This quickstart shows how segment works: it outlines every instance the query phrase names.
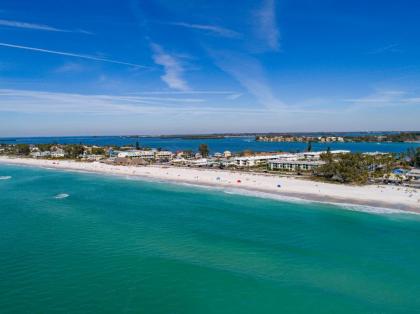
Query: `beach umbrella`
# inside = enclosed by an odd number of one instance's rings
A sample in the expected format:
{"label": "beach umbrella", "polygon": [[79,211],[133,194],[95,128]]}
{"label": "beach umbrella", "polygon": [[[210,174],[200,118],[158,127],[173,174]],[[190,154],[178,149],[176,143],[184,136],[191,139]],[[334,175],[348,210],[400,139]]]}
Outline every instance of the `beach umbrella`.
{"label": "beach umbrella", "polygon": [[240,181],[238,178],[237,183],[241,183],[241,179]]}

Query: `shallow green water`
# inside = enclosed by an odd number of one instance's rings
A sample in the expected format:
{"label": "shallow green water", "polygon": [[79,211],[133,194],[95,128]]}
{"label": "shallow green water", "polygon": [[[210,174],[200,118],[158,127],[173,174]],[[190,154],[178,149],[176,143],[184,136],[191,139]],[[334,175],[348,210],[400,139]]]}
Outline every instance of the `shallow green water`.
{"label": "shallow green water", "polygon": [[[123,178],[0,165],[0,176],[12,176],[10,180],[0,180],[0,313],[411,313],[420,312],[420,216],[408,214],[376,214],[346,210],[330,205],[292,203],[234,195],[204,189],[130,180]],[[58,199],[54,196],[64,193],[70,196]]]}

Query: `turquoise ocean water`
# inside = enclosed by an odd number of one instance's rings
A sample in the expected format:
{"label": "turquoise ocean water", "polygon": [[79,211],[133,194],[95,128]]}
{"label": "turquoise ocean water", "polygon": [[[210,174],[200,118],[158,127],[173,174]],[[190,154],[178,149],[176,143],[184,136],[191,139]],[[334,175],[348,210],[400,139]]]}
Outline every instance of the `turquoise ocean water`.
{"label": "turquoise ocean water", "polygon": [[23,167],[0,165],[0,237],[0,313],[293,313],[420,313],[420,216],[411,214],[371,213],[347,210],[332,205],[286,202],[228,194],[217,191],[116,177]]}

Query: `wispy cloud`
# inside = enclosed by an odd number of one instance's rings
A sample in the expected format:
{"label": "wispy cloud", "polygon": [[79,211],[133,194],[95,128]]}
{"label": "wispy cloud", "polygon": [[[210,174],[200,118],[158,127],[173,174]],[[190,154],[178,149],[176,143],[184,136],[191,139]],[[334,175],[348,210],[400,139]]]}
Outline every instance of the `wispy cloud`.
{"label": "wispy cloud", "polygon": [[183,77],[184,69],[180,62],[175,57],[168,54],[163,51],[162,47],[156,44],[150,44],[153,51],[153,59],[156,64],[163,66],[165,74],[160,77],[169,87],[173,89],[182,91],[186,91],[190,89],[189,85]]}
{"label": "wispy cloud", "polygon": [[241,97],[242,95],[242,93],[234,93],[236,94],[231,94],[226,97],[227,99],[231,100],[235,100]]}
{"label": "wispy cloud", "polygon": [[165,22],[164,24],[182,27],[191,29],[208,31],[208,32],[219,35],[219,36],[231,38],[238,38],[242,36],[241,34],[237,32],[230,29],[219,26],[213,25],[197,24],[181,22]]}
{"label": "wispy cloud", "polygon": [[89,55],[75,53],[59,51],[39,48],[32,47],[5,43],[0,43],[0,46],[5,47],[25,50],[37,52],[44,53],[59,55],[78,58],[103,62],[118,64],[136,67],[141,68],[148,68],[145,66],[141,65],[132,63],[124,62],[116,60],[97,57]]}
{"label": "wispy cloud", "polygon": [[314,113],[317,111],[311,111],[299,109],[288,109],[268,110],[265,108],[241,108],[239,113],[237,106],[215,106],[208,104],[205,99],[199,98],[150,97],[123,95],[85,94],[30,90],[10,89],[0,89],[0,112],[6,112],[30,114],[75,114],[108,115],[157,114],[166,116],[171,115],[196,114],[200,115],[207,114],[223,114],[228,113],[238,115],[274,114],[283,112],[292,113]]}
{"label": "wispy cloud", "polygon": [[44,31],[57,32],[69,32],[87,34],[93,34],[89,32],[84,30],[70,30],[58,28],[52,26],[41,24],[31,23],[19,21],[9,20],[0,19],[0,26],[5,26],[7,27],[18,28],[36,30]]}
{"label": "wispy cloud", "polygon": [[[6,89],[0,89],[0,112],[31,113],[38,113],[59,114],[64,113],[106,115],[141,114],[153,113],[168,114],[178,114],[195,112],[203,114],[208,113],[237,112],[237,108],[229,107],[214,107],[210,105],[204,105],[207,100],[200,98],[186,98],[160,97],[120,95],[105,95],[68,93],[32,90]],[[259,113],[264,111],[258,109],[248,109],[244,108],[241,112]]]}
{"label": "wispy cloud", "polygon": [[44,91],[29,90],[9,89],[0,89],[0,112],[35,113],[71,113],[94,114],[105,115],[156,112],[173,108],[180,109],[177,104],[180,103],[184,106],[194,105],[196,103],[201,103],[205,100],[198,98],[182,98],[160,97],[148,97],[117,95],[108,95],[67,93]]}
{"label": "wispy cloud", "polygon": [[345,99],[344,102],[351,104],[351,109],[381,108],[408,105],[420,105],[420,96],[405,91],[395,90],[378,90],[365,97],[350,99]]}
{"label": "wispy cloud", "polygon": [[264,0],[262,8],[255,13],[256,17],[256,22],[255,26],[257,35],[261,40],[265,41],[269,48],[273,50],[279,50],[280,46],[280,34],[277,26],[276,17],[276,11],[275,0]]}
{"label": "wispy cloud", "polygon": [[203,95],[238,95],[236,94],[242,95],[237,92],[233,91],[222,91],[214,90],[216,91],[210,90],[198,90],[178,91],[172,91],[165,90],[161,91],[146,91],[131,93],[132,94],[140,95],[147,94],[147,95],[151,94],[156,95],[154,94],[160,95],[164,95],[169,94],[176,95],[180,94]]}
{"label": "wispy cloud", "polygon": [[276,98],[272,90],[268,81],[264,70],[258,59],[248,55],[237,53],[229,52],[212,52],[210,53],[214,59],[216,65],[235,79],[255,97],[259,104],[271,109],[277,109],[282,106],[285,107],[285,104]]}
{"label": "wispy cloud", "polygon": [[373,50],[368,53],[371,54],[379,54],[389,52],[394,53],[398,52],[402,52],[402,51],[399,47],[400,45],[395,43],[394,44],[390,44]]}

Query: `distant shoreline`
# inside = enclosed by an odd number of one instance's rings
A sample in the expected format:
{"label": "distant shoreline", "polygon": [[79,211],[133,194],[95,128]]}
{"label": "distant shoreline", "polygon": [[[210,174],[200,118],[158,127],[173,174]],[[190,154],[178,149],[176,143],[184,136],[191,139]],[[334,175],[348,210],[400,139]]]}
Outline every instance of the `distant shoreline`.
{"label": "distant shoreline", "polygon": [[34,138],[72,138],[95,137],[114,137],[137,138],[176,138],[191,137],[204,138],[213,136],[218,138],[223,137],[245,137],[261,135],[325,135],[329,136],[351,134],[381,134],[410,133],[420,132],[420,130],[392,130],[390,131],[379,130],[375,131],[332,131],[306,132],[302,131],[286,132],[230,132],[191,134],[171,134],[149,135],[145,134],[141,135],[131,134],[116,134],[94,135],[49,135],[27,136],[8,136],[0,137],[0,140],[11,139]]}
{"label": "distant shoreline", "polygon": [[281,177],[274,175],[234,172],[223,170],[218,170],[157,166],[116,166],[95,162],[91,163],[66,160],[39,160],[33,159],[0,157],[0,163],[31,166],[74,171],[78,171],[127,176],[183,184],[189,184],[220,189],[236,190],[250,193],[266,193],[265,197],[278,198],[285,197],[317,202],[364,206],[385,208],[420,213],[420,192],[409,188],[383,185],[352,186],[318,182],[290,177]]}

